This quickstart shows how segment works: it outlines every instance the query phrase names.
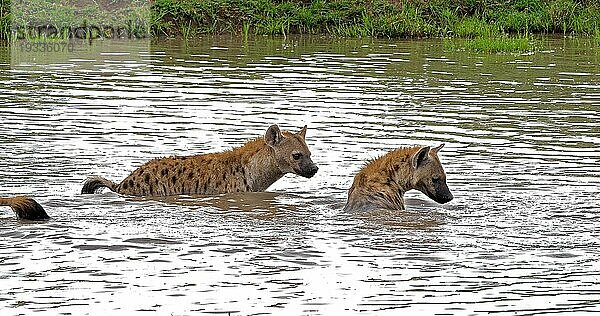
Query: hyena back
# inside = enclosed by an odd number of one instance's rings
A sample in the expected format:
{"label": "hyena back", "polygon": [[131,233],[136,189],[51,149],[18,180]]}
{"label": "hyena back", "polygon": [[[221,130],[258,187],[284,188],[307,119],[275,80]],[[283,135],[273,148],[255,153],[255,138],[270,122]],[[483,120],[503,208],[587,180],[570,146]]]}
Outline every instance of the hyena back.
{"label": "hyena back", "polygon": [[256,192],[265,190],[276,181],[288,173],[294,173],[310,179],[319,169],[311,160],[311,154],[305,142],[306,126],[297,133],[281,132],[277,125],[272,125],[268,129],[263,138],[258,138],[250,141],[238,148],[224,152],[191,156],[173,157],[152,160],[140,167],[118,184],[101,177],[92,177],[87,180],[81,193],[93,193],[100,188],[104,187],[121,194],[137,196],[163,196],[187,194],[199,194],[206,195],[237,192]]}
{"label": "hyena back", "polygon": [[424,147],[400,148],[390,152],[366,164],[355,177],[353,184],[349,191],[346,205],[344,209],[349,211],[383,209],[404,210],[404,193],[415,188],[435,201],[442,204],[450,201],[454,198],[446,183],[446,175],[439,159],[438,153],[444,144],[434,148]]}

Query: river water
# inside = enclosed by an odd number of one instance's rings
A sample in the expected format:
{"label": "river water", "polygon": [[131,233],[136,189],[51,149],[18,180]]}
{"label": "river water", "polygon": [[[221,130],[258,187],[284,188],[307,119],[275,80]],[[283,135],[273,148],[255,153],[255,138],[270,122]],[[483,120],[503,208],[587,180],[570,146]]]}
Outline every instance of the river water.
{"label": "river water", "polygon": [[[522,315],[600,312],[600,205],[600,48],[584,39],[543,39],[544,50],[529,54],[478,54],[450,49],[440,40],[396,41],[303,37],[242,39],[225,37],[191,41],[103,41],[75,45],[74,52],[34,53],[17,46],[0,48],[0,195],[28,194],[38,199],[53,219],[40,223],[16,220],[9,208],[0,208],[0,309],[3,315],[193,315],[204,314],[251,315],[414,315]],[[273,123],[293,132],[308,124],[307,143],[320,170],[311,180],[287,175],[264,193],[206,197],[132,198],[108,192],[83,196],[78,192],[89,175],[101,175],[118,182],[149,159],[173,155],[189,155],[229,149],[263,133]],[[408,192],[406,212],[345,213],[341,210],[354,175],[366,161],[395,148],[419,144],[435,146],[446,143],[440,154],[455,200],[440,206],[419,192]]]}

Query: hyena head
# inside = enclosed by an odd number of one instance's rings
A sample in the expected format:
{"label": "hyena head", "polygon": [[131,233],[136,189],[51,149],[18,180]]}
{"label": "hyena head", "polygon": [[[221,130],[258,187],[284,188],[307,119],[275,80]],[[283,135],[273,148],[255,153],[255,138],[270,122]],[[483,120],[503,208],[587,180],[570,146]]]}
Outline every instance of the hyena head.
{"label": "hyena head", "polygon": [[436,202],[441,204],[446,203],[452,200],[453,196],[448,187],[446,181],[446,175],[437,154],[444,144],[432,149],[429,147],[421,147],[411,158],[411,163],[413,170],[412,184],[414,188],[420,191]]}
{"label": "hyena head", "polygon": [[305,141],[305,136],[307,127],[305,125],[297,134],[287,132],[282,133],[277,125],[271,125],[268,129],[264,137],[266,144],[273,149],[276,161],[279,168],[283,173],[294,173],[303,177],[310,178],[316,174],[318,168],[311,159],[311,153],[308,148]]}

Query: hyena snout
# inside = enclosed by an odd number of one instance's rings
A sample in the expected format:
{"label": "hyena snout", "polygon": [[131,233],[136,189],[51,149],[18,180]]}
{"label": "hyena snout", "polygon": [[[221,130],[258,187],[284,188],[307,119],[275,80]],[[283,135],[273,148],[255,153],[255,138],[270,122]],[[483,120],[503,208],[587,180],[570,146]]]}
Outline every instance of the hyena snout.
{"label": "hyena snout", "polygon": [[427,194],[428,196],[438,203],[443,204],[449,202],[454,198],[447,185],[445,181],[437,181],[434,179],[432,187],[433,187],[433,194]]}
{"label": "hyena snout", "polygon": [[302,176],[306,178],[310,178],[312,177],[316,174],[319,169],[314,162],[311,161],[301,165],[300,168],[299,172],[296,172],[301,176]]}
{"label": "hyena snout", "polygon": [[454,197],[453,197],[452,193],[448,190],[448,191],[442,194],[437,195],[437,199],[434,199],[436,202],[442,204],[452,201]]}
{"label": "hyena snout", "polygon": [[425,183],[416,188],[420,191],[436,202],[442,204],[449,202],[454,198],[447,185],[445,180],[437,179],[435,178],[428,182],[430,183]]}

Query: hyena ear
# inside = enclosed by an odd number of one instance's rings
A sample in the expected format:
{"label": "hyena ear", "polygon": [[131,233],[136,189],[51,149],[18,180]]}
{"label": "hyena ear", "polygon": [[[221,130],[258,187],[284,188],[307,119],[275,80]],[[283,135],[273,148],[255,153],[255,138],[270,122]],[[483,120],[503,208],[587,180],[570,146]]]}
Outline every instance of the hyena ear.
{"label": "hyena ear", "polygon": [[283,137],[283,136],[279,128],[276,124],[274,124],[269,127],[265,134],[264,139],[267,145],[271,147],[275,147],[276,146],[282,141]]}
{"label": "hyena ear", "polygon": [[430,148],[431,147],[427,146],[419,149],[419,151],[412,156],[412,165],[414,169],[416,169],[420,167],[427,161]]}
{"label": "hyena ear", "polygon": [[305,139],[307,127],[307,125],[306,125],[296,134],[303,138],[304,139]]}
{"label": "hyena ear", "polygon": [[436,155],[445,145],[443,142],[442,144],[432,149],[432,150]]}

